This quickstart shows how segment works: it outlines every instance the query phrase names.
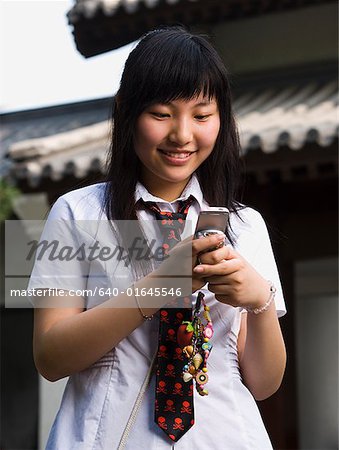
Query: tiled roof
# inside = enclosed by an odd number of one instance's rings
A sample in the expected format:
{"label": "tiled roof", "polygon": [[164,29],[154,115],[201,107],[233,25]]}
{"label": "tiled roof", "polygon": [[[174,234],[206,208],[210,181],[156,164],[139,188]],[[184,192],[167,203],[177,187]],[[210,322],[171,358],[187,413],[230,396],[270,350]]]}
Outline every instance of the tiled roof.
{"label": "tiled roof", "polygon": [[0,176],[5,175],[9,167],[9,161],[5,159],[5,156],[11,146],[17,142],[35,139],[55,135],[107,120],[109,116],[110,107],[112,100],[106,97],[105,99],[85,101],[71,104],[61,105],[17,112],[6,113],[0,114],[0,159],[1,163]]}
{"label": "tiled roof", "polygon": [[338,92],[337,79],[319,86],[315,82],[301,86],[290,86],[280,90],[268,88],[259,93],[243,94],[235,103],[238,119],[242,148],[246,151],[252,148],[260,148],[266,153],[275,152],[280,146],[286,146],[294,150],[298,150],[308,142],[315,142],[324,147],[329,145],[337,135],[339,126],[338,107]]}
{"label": "tiled roof", "polygon": [[[282,88],[266,88],[256,91],[250,90],[237,97],[235,101],[235,108],[242,147],[244,153],[258,148],[267,153],[273,153],[281,147],[288,147],[294,150],[302,149],[306,144],[314,142],[321,147],[329,146],[338,135],[339,124],[338,107],[337,80],[320,83],[315,82],[299,85],[292,85]],[[30,139],[13,144],[9,150],[10,156],[15,165],[15,177],[24,178],[33,186],[39,184],[43,177],[48,177],[56,181],[69,173],[79,178],[86,176],[92,170],[104,172],[104,163],[106,151],[108,147],[108,136],[109,124],[106,120],[101,122],[44,138]]]}
{"label": "tiled roof", "polygon": [[[179,3],[200,3],[203,7],[208,8],[208,0],[128,0],[76,0],[74,5],[69,12],[68,16],[71,23],[75,23],[83,17],[87,19],[92,19],[98,12],[102,12],[104,15],[111,16],[115,15],[119,9],[126,14],[134,14],[139,12],[143,7],[151,10],[157,7],[164,5],[174,6]],[[269,1],[237,0],[223,0],[222,3],[238,3],[242,7],[244,11],[251,9],[251,4],[257,7],[262,3],[268,5]],[[317,3],[317,1],[304,0],[298,3]],[[217,3],[219,2],[209,0],[210,3]],[[280,3],[280,9],[284,6]],[[278,4],[278,0],[274,1]]]}
{"label": "tiled roof", "polygon": [[87,57],[97,55],[120,47],[138,39],[146,32],[161,25],[171,25],[179,23],[194,27],[198,24],[213,24],[267,13],[271,13],[294,9],[310,5],[333,1],[335,0],[299,0],[298,2],[282,0],[76,0],[67,15],[69,23],[72,27],[76,45],[80,53]]}
{"label": "tiled roof", "polygon": [[7,149],[14,143],[23,140],[31,139],[48,136],[76,129],[106,120],[109,116],[110,107],[113,99],[107,98],[80,102],[23,111],[4,113],[0,115],[0,137],[2,149]]}
{"label": "tiled roof", "polygon": [[[102,11],[105,15],[112,16],[116,13],[116,10],[120,7],[128,14],[132,14],[136,12],[142,3],[148,8],[152,8],[159,3],[159,0],[143,0],[145,1],[137,0],[76,0],[74,5],[68,13],[68,17],[71,23],[73,23],[80,19],[82,16],[86,18],[93,18],[98,11]],[[179,2],[175,0],[167,0],[167,4],[171,4]]]}

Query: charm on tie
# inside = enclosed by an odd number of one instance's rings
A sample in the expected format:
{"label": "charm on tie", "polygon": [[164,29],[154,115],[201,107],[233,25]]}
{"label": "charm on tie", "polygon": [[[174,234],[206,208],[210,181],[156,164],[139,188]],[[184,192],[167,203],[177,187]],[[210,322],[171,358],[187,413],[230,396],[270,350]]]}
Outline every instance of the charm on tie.
{"label": "charm on tie", "polygon": [[[184,382],[188,382],[194,379],[197,392],[202,396],[208,395],[208,391],[206,387],[208,380],[207,360],[212,349],[212,345],[209,341],[214,332],[211,318],[209,313],[209,309],[204,300],[204,294],[199,292],[193,316],[192,322],[187,321],[183,321],[177,331],[177,343],[182,348],[182,352],[188,360],[183,369],[183,378]],[[208,322],[204,325],[199,315],[201,303],[204,306],[203,318]]]}

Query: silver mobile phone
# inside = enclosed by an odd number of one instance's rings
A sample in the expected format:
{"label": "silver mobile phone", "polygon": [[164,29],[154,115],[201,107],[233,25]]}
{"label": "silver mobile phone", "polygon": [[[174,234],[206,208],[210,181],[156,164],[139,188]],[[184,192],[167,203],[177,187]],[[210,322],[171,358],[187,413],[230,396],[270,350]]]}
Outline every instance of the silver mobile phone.
{"label": "silver mobile phone", "polygon": [[225,233],[228,224],[229,212],[228,208],[222,207],[212,207],[208,210],[200,212],[195,232],[195,238],[210,236],[212,234]]}

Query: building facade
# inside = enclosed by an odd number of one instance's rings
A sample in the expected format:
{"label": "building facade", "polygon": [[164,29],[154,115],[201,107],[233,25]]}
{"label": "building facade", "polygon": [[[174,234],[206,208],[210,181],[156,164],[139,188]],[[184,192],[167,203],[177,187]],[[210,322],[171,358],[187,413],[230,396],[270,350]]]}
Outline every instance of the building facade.
{"label": "building facade", "polygon": [[[236,0],[220,1],[139,1],[78,0],[68,15],[79,51],[87,58],[108,51],[135,40],[143,33],[162,24],[182,23],[197,31],[208,32],[230,71],[235,100],[235,107],[246,168],[245,203],[261,211],[268,225],[281,276],[288,312],[281,322],[288,352],[288,365],[283,384],[276,394],[259,405],[276,449],[333,449],[338,447],[337,434],[338,413],[336,400],[338,391],[337,360],[338,325],[337,252],[337,182],[338,109],[337,64],[337,3],[332,1],[300,1],[296,2]],[[105,172],[105,154],[109,140],[110,98],[8,115],[2,115],[3,129],[8,130],[5,142],[11,167],[10,176],[30,199],[40,194],[48,206],[65,191],[100,180]],[[49,384],[40,380],[41,411],[49,411],[46,405],[51,395]],[[43,423],[40,413],[40,440],[43,441],[48,423]],[[17,209],[18,217],[26,218],[27,205]],[[37,135],[32,135],[32,129],[41,130]],[[25,136],[23,124],[28,124]],[[21,127],[21,136],[15,135]]]}

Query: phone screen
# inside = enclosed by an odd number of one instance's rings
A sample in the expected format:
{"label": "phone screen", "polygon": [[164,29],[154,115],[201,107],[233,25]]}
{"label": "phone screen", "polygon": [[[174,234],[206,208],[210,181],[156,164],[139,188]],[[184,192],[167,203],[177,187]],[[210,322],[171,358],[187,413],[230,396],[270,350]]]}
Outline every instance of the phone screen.
{"label": "phone screen", "polygon": [[218,233],[216,232],[221,232],[225,233],[227,227],[228,221],[229,211],[225,208],[215,208],[215,210],[202,211],[200,212],[195,232],[195,235],[203,236]]}

